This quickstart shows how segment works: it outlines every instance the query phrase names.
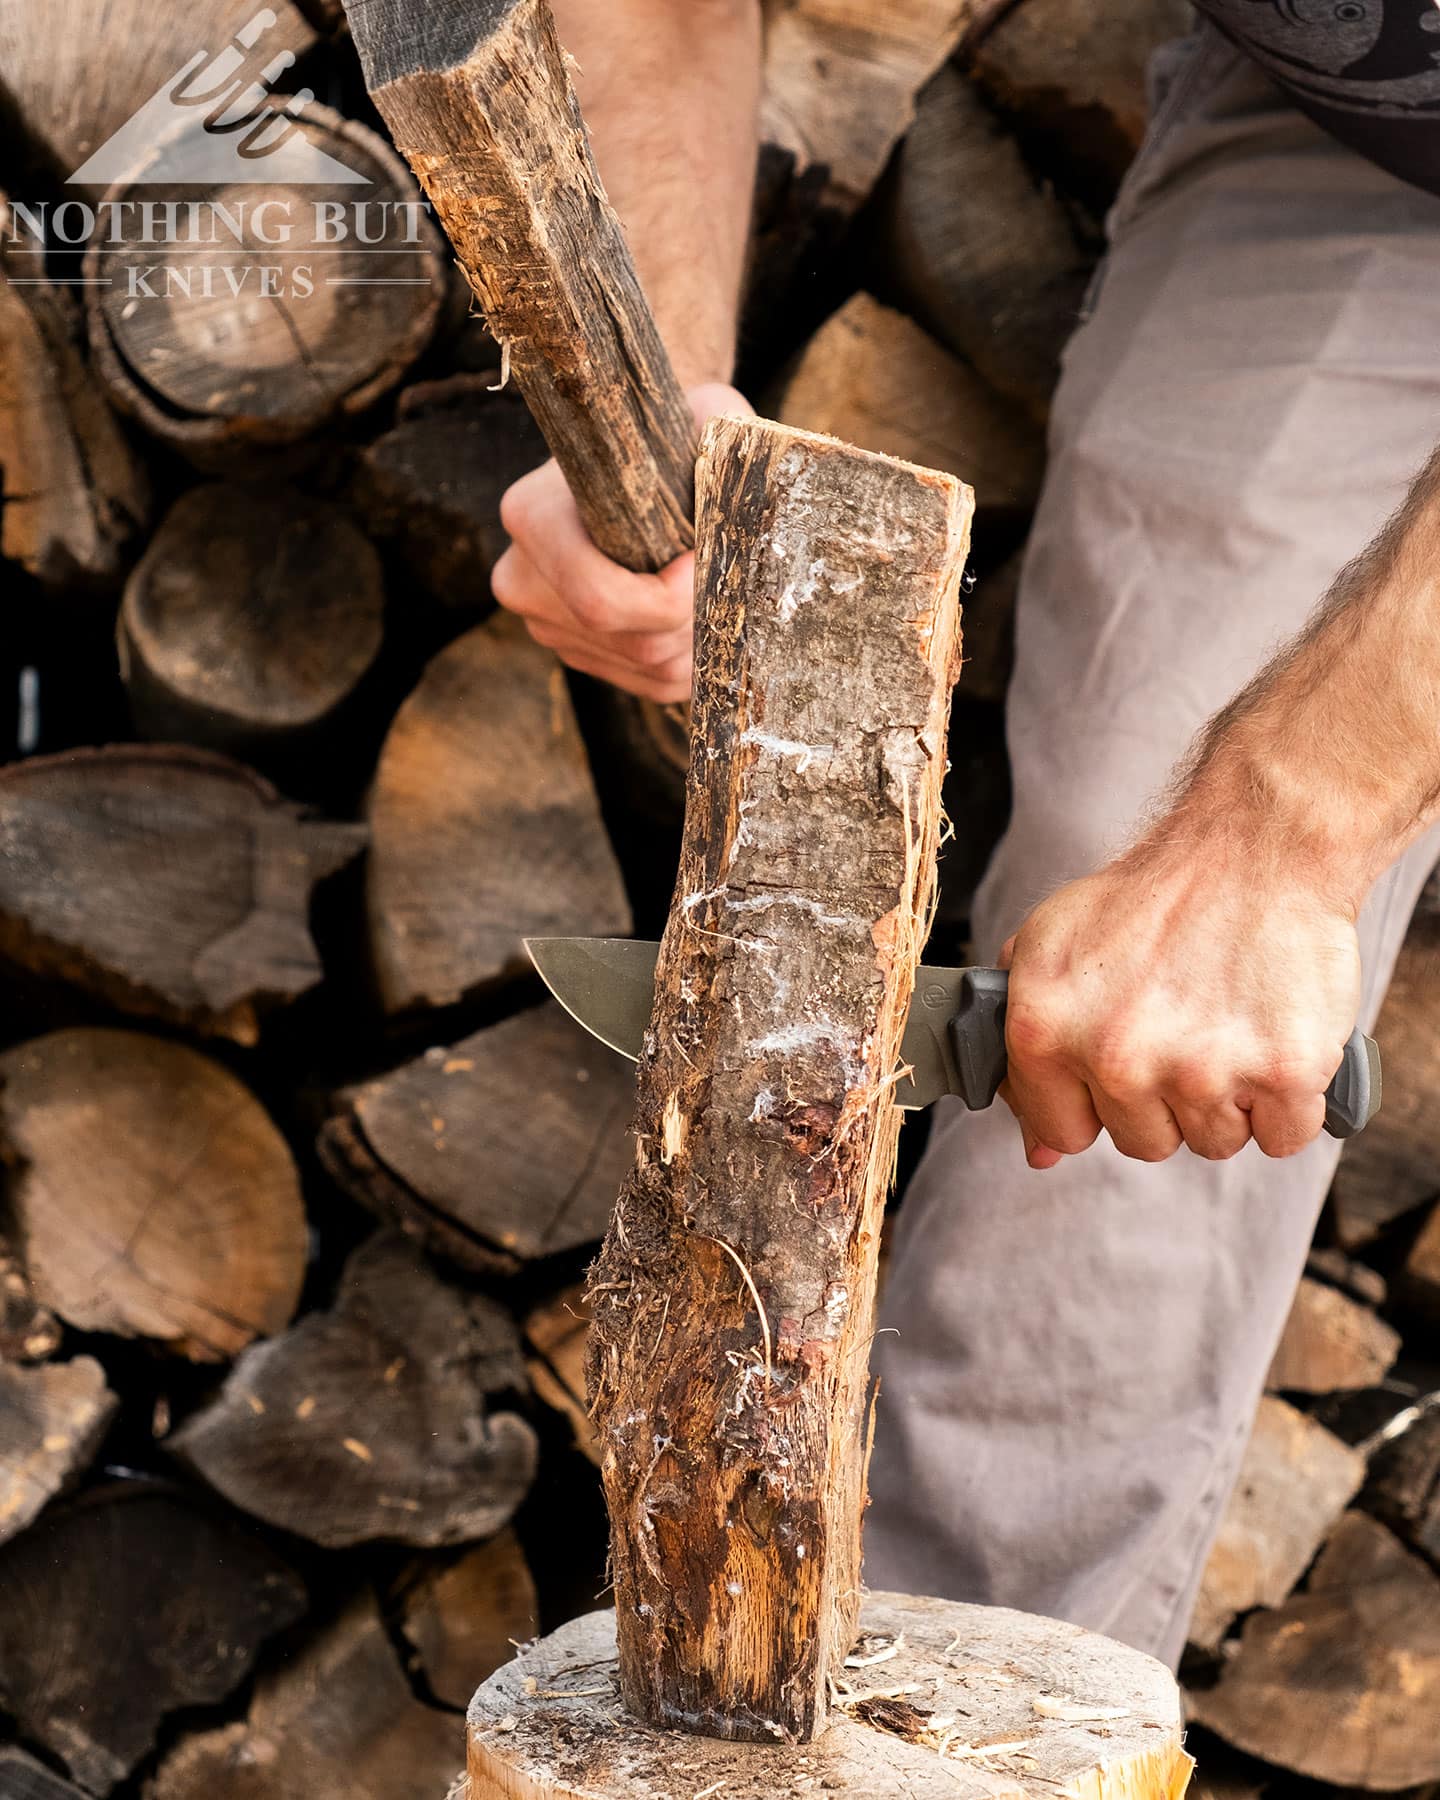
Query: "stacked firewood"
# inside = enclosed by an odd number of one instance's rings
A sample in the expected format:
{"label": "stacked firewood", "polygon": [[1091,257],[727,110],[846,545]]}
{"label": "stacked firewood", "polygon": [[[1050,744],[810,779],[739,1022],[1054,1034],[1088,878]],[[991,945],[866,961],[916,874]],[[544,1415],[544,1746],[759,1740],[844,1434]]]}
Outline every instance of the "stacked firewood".
{"label": "stacked firewood", "polygon": [[[567,674],[490,604],[502,491],[545,452],[431,225],[399,232],[416,194],[367,101],[337,4],[273,0],[264,14],[283,90],[320,93],[297,129],[391,201],[379,244],[249,243],[278,288],[132,286],[148,182],[105,168],[129,118],[255,24],[250,0],[162,8],[136,0],[0,0],[0,187],[6,189],[0,317],[0,568],[8,625],[0,657],[0,1800],[126,1798],[441,1800],[462,1756],[459,1709],[512,1645],[603,1599],[605,1529],[583,1392],[584,1273],[629,1160],[630,1071],[544,999],[521,951],[525,935],[656,933],[674,874],[684,745],[673,718]],[[774,1],[742,383],[776,417],[962,474],[980,501],[948,809],[955,822],[933,955],[961,960],[971,891],[1007,810],[1002,718],[1016,564],[1041,476],[1046,405],[1101,241],[1100,217],[1143,131],[1145,54],[1187,23],[1180,0]],[[1203,1779],[1256,1791],[1315,1783],[1386,1790],[1440,1783],[1440,1378],[1427,1333],[1440,1313],[1440,906],[1418,919],[1384,1017],[1386,1110],[1344,1159],[1194,1623],[1190,1679]],[[109,193],[118,225],[84,249],[28,232],[39,205]]]}

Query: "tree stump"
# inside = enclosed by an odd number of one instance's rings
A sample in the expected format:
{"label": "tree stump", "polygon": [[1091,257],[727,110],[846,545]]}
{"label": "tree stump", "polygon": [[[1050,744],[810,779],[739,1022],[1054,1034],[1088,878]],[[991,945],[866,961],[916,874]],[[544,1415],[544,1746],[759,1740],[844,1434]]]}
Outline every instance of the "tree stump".
{"label": "tree stump", "polygon": [[121,668],[136,726],[148,739],[180,740],[243,756],[262,756],[284,746],[310,745],[350,698],[379,653],[383,627],[384,586],[378,553],[346,515],[332,505],[285,489],[216,484],[187,491],[168,514],[126,586],[118,630]]}
{"label": "tree stump", "polygon": [[1181,1800],[1192,1764],[1183,1747],[1179,1693],[1169,1671],[1144,1654],[1073,1626],[1002,1610],[878,1593],[865,1601],[852,1654],[835,1671],[833,1722],[824,1736],[803,1747],[783,1743],[739,1744],[683,1738],[644,1726],[626,1715],[621,1702],[613,1613],[591,1613],[530,1647],[481,1687],[470,1708],[468,1727],[469,1800],[739,1800],[771,1800],[834,1791],[883,1800]]}
{"label": "tree stump", "polygon": [[[95,362],[114,404],[200,467],[220,471],[243,467],[258,453],[290,445],[362,411],[397,382],[429,343],[448,299],[448,275],[440,240],[404,165],[376,133],[312,103],[293,125],[317,165],[308,174],[302,157],[296,182],[198,183],[177,150],[174,184],[155,186],[155,170],[146,169],[143,183],[119,180],[106,195],[105,206],[128,207],[121,225],[94,240],[86,256],[88,320]],[[166,202],[174,191],[184,195],[179,240],[160,249],[139,237],[144,218],[138,200]],[[327,173],[331,163],[353,171],[350,181]]]}

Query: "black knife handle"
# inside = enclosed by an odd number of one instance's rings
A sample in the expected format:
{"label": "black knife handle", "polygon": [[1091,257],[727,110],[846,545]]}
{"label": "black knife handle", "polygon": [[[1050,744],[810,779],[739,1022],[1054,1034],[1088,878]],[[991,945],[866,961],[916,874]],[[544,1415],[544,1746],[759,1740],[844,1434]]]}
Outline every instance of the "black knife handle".
{"label": "black knife handle", "polygon": [[[959,1009],[949,1026],[961,1100],[971,1110],[983,1110],[991,1105],[1007,1070],[1005,1031],[1009,979],[1007,971],[990,968],[966,969],[961,980]],[[1364,1129],[1381,1104],[1381,1067],[1378,1046],[1357,1027],[1346,1044],[1341,1065],[1326,1091],[1325,1131],[1334,1138],[1345,1139]]]}

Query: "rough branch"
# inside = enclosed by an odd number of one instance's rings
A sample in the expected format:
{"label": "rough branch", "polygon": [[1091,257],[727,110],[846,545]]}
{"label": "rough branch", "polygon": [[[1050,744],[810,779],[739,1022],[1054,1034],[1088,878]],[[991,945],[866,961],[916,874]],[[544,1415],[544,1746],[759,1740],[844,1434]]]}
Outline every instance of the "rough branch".
{"label": "rough branch", "polygon": [[971,493],[954,479],[764,422],[727,419],[710,426],[701,459],[694,751],[678,889],[657,970],[656,1005],[638,1079],[638,1157],[595,1274],[591,1374],[612,1530],[622,1675],[627,1702],[648,1721],[737,1738],[808,1737],[823,1720],[827,1676],[848,1648],[858,1598],[867,1372],[880,1215],[891,1178],[900,1115],[887,1097],[933,892],[949,692],[959,661],[957,588],[967,546]]}

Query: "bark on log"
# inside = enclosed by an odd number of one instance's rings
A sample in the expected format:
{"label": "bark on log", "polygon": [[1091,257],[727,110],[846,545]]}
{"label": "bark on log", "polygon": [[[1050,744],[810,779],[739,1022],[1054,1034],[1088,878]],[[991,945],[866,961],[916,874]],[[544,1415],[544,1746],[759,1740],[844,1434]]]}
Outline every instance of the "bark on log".
{"label": "bark on log", "polygon": [[1190,1642],[1204,1649],[1216,1649],[1235,1618],[1257,1606],[1278,1607],[1287,1597],[1365,1478],[1365,1459],[1313,1420],[1277,1398],[1266,1396],[1261,1402],[1237,1482],[1206,1565],[1189,1632]]}
{"label": "bark on log", "polygon": [[444,1568],[428,1567],[408,1577],[401,1597],[400,1632],[411,1647],[411,1669],[434,1699],[461,1712],[467,1707],[476,1685],[513,1658],[517,1647],[537,1635],[538,1607],[535,1585],[523,1551],[512,1530],[507,1529]]}
{"label": "bark on log", "polygon": [[1430,1394],[1420,1404],[1425,1408],[1405,1429],[1381,1445],[1373,1455],[1370,1478],[1364,1498],[1366,1506],[1416,1548],[1440,1564],[1440,1394]]}
{"label": "bark on log", "polygon": [[1368,1128],[1345,1147],[1332,1187],[1332,1206],[1341,1243],[1349,1250],[1361,1249],[1397,1220],[1440,1193],[1440,993],[1440,915],[1418,914],[1400,953],[1375,1032],[1385,1051],[1384,1107]]}
{"label": "bark on log", "polygon": [[318,735],[342,709],[380,652],[385,592],[378,554],[346,515],[332,505],[280,488],[209,484],[186,492],[167,515],[126,586],[118,630],[120,665],[135,723],[145,738],[184,741],[260,760],[287,746],[314,749]]}
{"label": "bark on log", "polygon": [[150,499],[147,477],[92,378],[80,351],[84,323],[73,299],[45,282],[43,250],[36,241],[11,244],[12,212],[0,194],[0,556],[19,565],[50,590],[110,586],[119,580],[127,550],[148,519]]}
{"label": "bark on log", "polygon": [[999,106],[1016,116],[1034,154],[1066,187],[1099,211],[1108,205],[1144,134],[1148,114],[1146,72],[1151,55],[1160,45],[1188,34],[1194,18],[1184,0],[1128,0],[1119,8],[1110,0],[1024,0],[1008,9],[978,45],[971,66]]}
{"label": "bark on log", "polygon": [[721,419],[708,427],[698,479],[702,518],[697,576],[696,738],[679,881],[657,973],[656,1008],[639,1071],[637,1160],[595,1273],[591,1373],[612,1531],[624,1695],[642,1719],[735,1738],[810,1737],[825,1717],[825,1687],[848,1646],[858,1592],[867,1377],[880,1217],[893,1169],[900,1114],[888,1096],[933,891],[949,691],[959,664],[958,587],[968,536],[971,496],[955,479],[762,422]]}
{"label": "bark on log", "polygon": [[0,777],[0,952],[35,974],[66,979],[128,1012],[154,1016],[253,1045],[263,1012],[313,988],[324,974],[307,923],[313,886],[354,858],[367,840],[363,826],[312,821],[252,771],[219,756],[186,748],[118,746],[71,752],[5,767]]}
{"label": "bark on log", "polygon": [[[115,146],[115,157],[127,163],[139,148],[149,152],[163,129],[173,123],[172,91],[203,93],[216,78],[211,74],[234,38],[258,11],[255,0],[201,0],[181,8],[157,7],[149,0],[58,0],[41,11],[29,0],[0,0],[0,101],[51,173],[65,181],[138,113],[134,130]],[[293,58],[313,44],[314,34],[288,0],[266,0],[273,21],[247,60],[252,81],[270,59]],[[187,82],[177,80],[197,58],[204,51],[204,61]]]}
{"label": "bark on log", "polygon": [[321,1146],[336,1177],[367,1204],[450,1259],[479,1271],[515,1272],[522,1263],[600,1241],[633,1151],[628,1131],[634,1082],[628,1066],[552,1004],[516,1016],[436,1050],[347,1094],[344,1113],[325,1126]]}
{"label": "bark on log", "polygon": [[1000,8],[999,0],[857,0],[838,6],[834,0],[767,0],[761,137],[794,156],[798,172],[815,166],[825,173],[827,202],[849,213],[869,195],[892,150],[914,119],[916,94],[963,38],[981,30]]}
{"label": "bark on log", "polygon": [[372,849],[367,868],[369,935],[381,1001],[389,1013],[453,1003],[478,989],[529,968],[521,940],[528,935],[625,935],[632,925],[623,883],[598,812],[588,764],[559,661],[532,641],[518,620],[504,614],[462,636],[437,656],[397,715],[382,751],[368,807]]}
{"label": "bark on log", "polygon": [[1274,1612],[1256,1613],[1246,1625],[1237,1653],[1226,1662],[1216,1687],[1190,1695],[1191,1716],[1237,1747],[1287,1769],[1339,1786],[1391,1791],[1440,1780],[1440,1737],[1434,1726],[1440,1711],[1440,1579],[1417,1557],[1407,1552],[1383,1526],[1359,1512],[1342,1519],[1311,1575],[1305,1591]]}
{"label": "bark on log", "polygon": [[1192,1764],[1183,1747],[1178,1693],[1170,1673],[1150,1657],[1075,1627],[1007,1611],[878,1593],[866,1599],[854,1661],[837,1670],[835,1721],[821,1740],[804,1749],[777,1741],[746,1746],[676,1738],[627,1719],[621,1708],[613,1613],[596,1613],[574,1620],[500,1671],[477,1692],[469,1716],[469,1775],[472,1800],[658,1800],[722,1793],[729,1800],[778,1800],[779,1796],[838,1791],[873,1800],[1006,1800],[1182,1800]]}
{"label": "bark on log", "polygon": [[1400,1334],[1368,1308],[1335,1289],[1306,1278],[1301,1282],[1281,1340],[1267,1376],[1266,1386],[1274,1391],[1319,1394],[1367,1388],[1378,1383],[1394,1362],[1400,1347]]}
{"label": "bark on log", "polygon": [[147,1792],[153,1800],[312,1800],[329,1794],[351,1800],[439,1800],[453,1789],[459,1751],[454,1714],[426,1706],[411,1693],[372,1597],[357,1598],[331,1627],[259,1679],[247,1719],[185,1738],[164,1758]]}
{"label": "bark on log", "polygon": [[467,375],[408,388],[399,398],[396,426],[368,447],[360,458],[351,495],[369,534],[390,542],[431,596],[446,606],[478,609],[490,601],[490,574],[508,542],[499,520],[500,498],[511,483],[546,460],[546,445],[528,410],[513,391],[494,392],[492,378]]}
{"label": "bark on log", "polygon": [[[299,168],[290,184],[277,177],[262,187],[197,182],[186,170],[183,137],[170,186],[147,169],[143,185],[117,181],[105,202],[132,206],[119,231],[97,236],[86,256],[88,322],[96,366],[115,405],[199,467],[219,472],[240,469],[358,414],[396,384],[431,341],[448,301],[448,275],[439,233],[429,221],[407,169],[376,133],[313,102],[298,118],[287,152]],[[145,217],[133,202],[177,193],[199,208],[199,223],[158,261],[155,243],[140,236]],[[331,174],[325,158],[340,163],[360,177],[360,185]],[[349,222],[355,206],[365,206],[364,234]],[[236,216],[240,230],[216,223],[223,207]],[[333,240],[336,216],[347,225],[343,239]]]}
{"label": "bark on log", "polygon": [[88,1466],[114,1413],[118,1401],[107,1387],[104,1370],[93,1358],[79,1357],[68,1363],[51,1363],[28,1369],[0,1362],[0,1544],[22,1532],[51,1500]]}
{"label": "bark on log", "polygon": [[298,1175],[288,1147],[258,1100],[226,1069],[183,1045],[127,1031],[82,1028],[58,1031],[0,1055],[0,1153],[10,1167],[9,1204],[18,1243],[39,1298],[75,1328],[155,1339],[194,1361],[220,1360],[287,1323],[297,1303],[305,1269],[307,1236]]}
{"label": "bark on log", "polygon": [[136,1481],[93,1490],[75,1502],[48,1511],[29,1531],[0,1550],[0,1699],[27,1737],[56,1753],[83,1787],[101,1796],[130,1774],[152,1745],[162,1718],[184,1707],[220,1702],[243,1681],[263,1640],[302,1616],[307,1596],[298,1576],[254,1534],[206,1511],[165,1487]]}
{"label": "bark on log", "polygon": [[880,236],[886,294],[995,388],[1044,418],[1058,377],[1060,352],[1077,323],[1091,268],[1052,189],[1038,187],[1015,142],[967,75],[947,64],[920,94],[915,121],[901,147],[883,197]]}
{"label": "bark on log", "polygon": [[418,12],[402,0],[346,0],[372,97],[436,207],[493,333],[508,350],[509,368],[567,478],[595,543],[634,570],[660,568],[692,543],[694,424],[642,295],[622,229],[603,192],[546,0],[473,0]]}
{"label": "bark on log", "polygon": [[444,1286],[402,1240],[381,1237],[362,1247],[350,1258],[333,1311],[310,1314],[284,1336],[254,1347],[239,1360],[217,1398],[174,1433],[167,1447],[242,1510],[329,1549],[382,1540],[436,1548],[488,1536],[507,1524],[529,1487],[536,1465],[535,1433],[516,1412],[492,1407],[488,1397],[523,1392],[525,1380],[518,1338],[509,1315],[493,1300]]}
{"label": "bark on log", "polygon": [[959,475],[973,488],[981,521],[997,515],[1026,515],[1035,503],[1043,465],[1043,444],[1038,429],[910,320],[863,293],[855,296],[819,330],[786,378],[771,408],[781,421],[804,431],[827,434],[867,449]]}

